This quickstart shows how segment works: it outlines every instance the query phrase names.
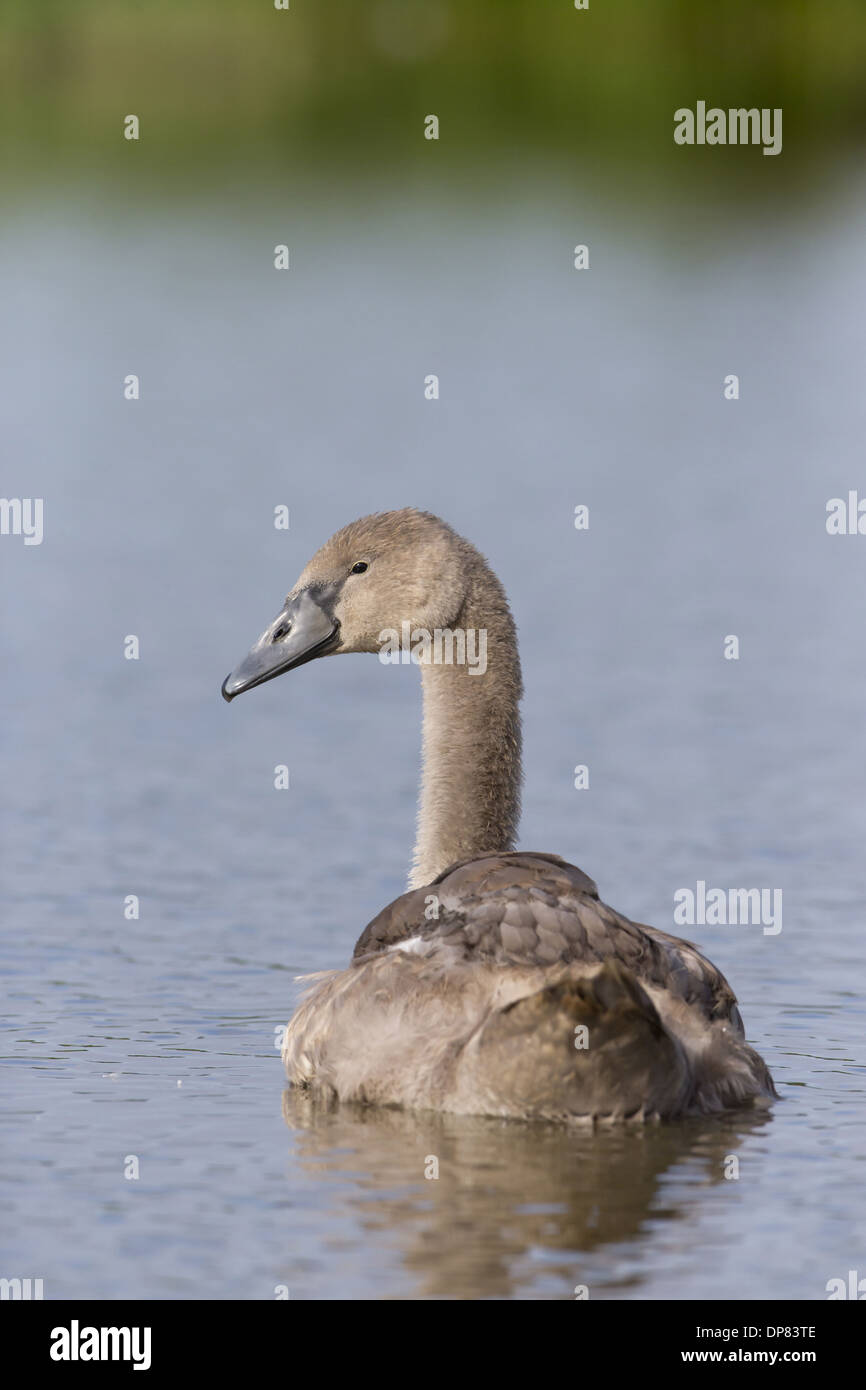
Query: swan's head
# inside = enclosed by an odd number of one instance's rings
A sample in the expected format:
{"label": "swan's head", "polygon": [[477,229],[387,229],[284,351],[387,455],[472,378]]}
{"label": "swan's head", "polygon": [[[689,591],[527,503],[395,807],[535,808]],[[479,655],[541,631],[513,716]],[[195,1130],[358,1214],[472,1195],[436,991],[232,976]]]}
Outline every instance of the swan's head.
{"label": "swan's head", "polygon": [[403,622],[431,631],[449,627],[460,613],[476,552],[436,516],[410,508],[361,518],[338,531],[313,556],[288,596],[283,607],[239,665],[227,676],[221,691],[227,700],[322,655],[380,651],[386,630],[401,631]]}

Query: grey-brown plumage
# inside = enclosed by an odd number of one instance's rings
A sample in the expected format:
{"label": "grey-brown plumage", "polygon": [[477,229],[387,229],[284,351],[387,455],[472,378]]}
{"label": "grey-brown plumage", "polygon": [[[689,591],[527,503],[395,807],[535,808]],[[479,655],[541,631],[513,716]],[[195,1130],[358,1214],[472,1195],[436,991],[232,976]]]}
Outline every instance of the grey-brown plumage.
{"label": "grey-brown plumage", "polygon": [[764,1061],[747,1045],[734,995],[723,977],[692,944],[622,917],[600,901],[593,880],[555,855],[516,853],[513,847],[519,810],[521,677],[513,622],[501,586],[477,551],[434,516],[409,509],[363,519],[337,533],[313,558],[277,618],[223,688],[227,698],[320,654],[379,650],[382,629],[484,628],[488,657],[483,675],[460,665],[421,664],[424,699],[423,771],[416,851],[409,891],[387,907],[363,930],[348,970],[320,975],[287,1028],[283,1056],[291,1082],[348,1100],[482,1114],[574,1121],[641,1119],[706,1113],[776,1095]]}

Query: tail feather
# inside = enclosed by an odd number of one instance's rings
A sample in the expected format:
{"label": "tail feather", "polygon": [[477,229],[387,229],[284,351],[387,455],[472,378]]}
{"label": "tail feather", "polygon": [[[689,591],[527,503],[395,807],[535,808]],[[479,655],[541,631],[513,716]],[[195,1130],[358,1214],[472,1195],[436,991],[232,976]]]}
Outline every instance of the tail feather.
{"label": "tail feather", "polygon": [[633,973],[618,960],[606,961],[594,974],[562,979],[501,1009],[488,1019],[465,1050],[460,1067],[464,1084],[484,1087],[494,1104],[501,1094],[502,1113],[524,1110],[525,1115],[552,1119],[614,1119],[675,1115],[687,1109],[691,1092],[690,1069],[681,1045],[666,1029],[655,1007]]}

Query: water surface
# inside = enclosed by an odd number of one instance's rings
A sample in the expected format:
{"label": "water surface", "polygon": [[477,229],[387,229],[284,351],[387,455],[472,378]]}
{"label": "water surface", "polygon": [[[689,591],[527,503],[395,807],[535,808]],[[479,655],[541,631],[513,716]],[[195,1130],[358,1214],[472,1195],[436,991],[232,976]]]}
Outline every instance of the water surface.
{"label": "water surface", "polygon": [[[569,1298],[584,1284],[593,1298],[822,1299],[827,1280],[864,1264],[864,842],[866,538],[826,536],[825,500],[866,484],[863,468],[864,204],[849,192],[806,223],[745,220],[696,237],[685,209],[643,242],[598,210],[546,191],[497,205],[297,198],[250,186],[212,206],[46,203],[10,217],[3,235],[2,298],[6,306],[4,494],[45,498],[44,544],[2,537],[4,987],[0,1274],[44,1279],[46,1297],[270,1299],[281,1285],[295,1298]],[[620,911],[671,930],[675,890],[696,884],[782,889],[784,929],[696,926],[687,931],[732,979],[752,1041],[768,1060],[784,1100],[769,1113],[595,1134],[496,1121],[317,1108],[285,1091],[274,1036],[297,998],[296,974],[346,963],[363,924],[402,888],[411,847],[419,747],[417,673],[362,658],[313,664],[226,707],[219,683],[273,615],[313,548],[354,515],[409,503],[438,511],[485,550],[512,595],[524,657],[527,778],[521,847],[557,851],[581,865]],[[592,272],[576,275],[568,254],[577,221],[593,244]],[[269,247],[291,239],[293,271],[279,279]],[[142,400],[123,401],[122,379],[139,373]],[[723,401],[726,373],[740,374],[741,400]],[[740,635],[741,660],[722,660],[723,637]],[[590,531],[574,532],[575,504],[591,506]],[[288,534],[270,524],[278,503],[292,509]],[[423,378],[440,375],[440,401],[424,401]],[[291,791],[272,788],[278,763],[291,767]],[[590,766],[590,790],[573,790],[575,764]],[[126,635],[140,637],[141,660],[123,660]],[[123,916],[128,894],[140,897],[139,920]]]}

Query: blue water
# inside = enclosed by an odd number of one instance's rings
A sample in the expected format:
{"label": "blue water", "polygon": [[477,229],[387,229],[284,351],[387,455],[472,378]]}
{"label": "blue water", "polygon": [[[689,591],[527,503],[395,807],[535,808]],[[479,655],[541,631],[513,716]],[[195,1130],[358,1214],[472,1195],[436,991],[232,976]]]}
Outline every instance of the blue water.
{"label": "blue water", "polygon": [[[440,1297],[603,1298],[823,1299],[828,1279],[866,1268],[864,1237],[864,844],[866,538],[826,535],[825,501],[866,485],[862,448],[866,202],[850,186],[808,217],[728,215],[710,234],[688,206],[633,236],[614,212],[538,186],[530,198],[498,201],[283,197],[251,184],[218,201],[33,200],[9,214],[3,234],[0,296],[6,308],[4,495],[44,498],[44,543],[1,536],[2,624],[3,1057],[0,1276],[43,1278],[46,1297],[274,1298]],[[526,785],[521,846],[563,853],[597,879],[603,897],[628,915],[673,931],[673,893],[696,883],[782,890],[783,931],[697,925],[686,930],[727,974],[784,1099],[770,1113],[595,1135],[485,1120],[313,1107],[285,1091],[275,1037],[297,998],[297,973],[345,964],[362,926],[403,886],[411,848],[419,751],[417,672],[359,657],[313,664],[226,707],[219,683],[271,617],[314,548],[354,515],[409,503],[436,511],[485,550],[513,599],[525,669]],[[576,222],[593,249],[590,272],[570,268]],[[291,240],[292,271],[272,270],[272,246]],[[141,400],[123,400],[123,377],[140,375]],[[591,507],[588,533],[571,524],[576,503]],[[722,659],[726,635],[740,636],[740,661]],[[590,789],[573,790],[575,764],[590,766]],[[741,399],[724,401],[722,381],[738,373]],[[287,534],[271,526],[279,503],[292,511]],[[423,380],[438,373],[441,399],[424,401]],[[290,791],[272,787],[278,763],[290,766]],[[140,660],[123,659],[126,635],[139,636]],[[140,898],[138,921],[123,916],[129,894]]]}

